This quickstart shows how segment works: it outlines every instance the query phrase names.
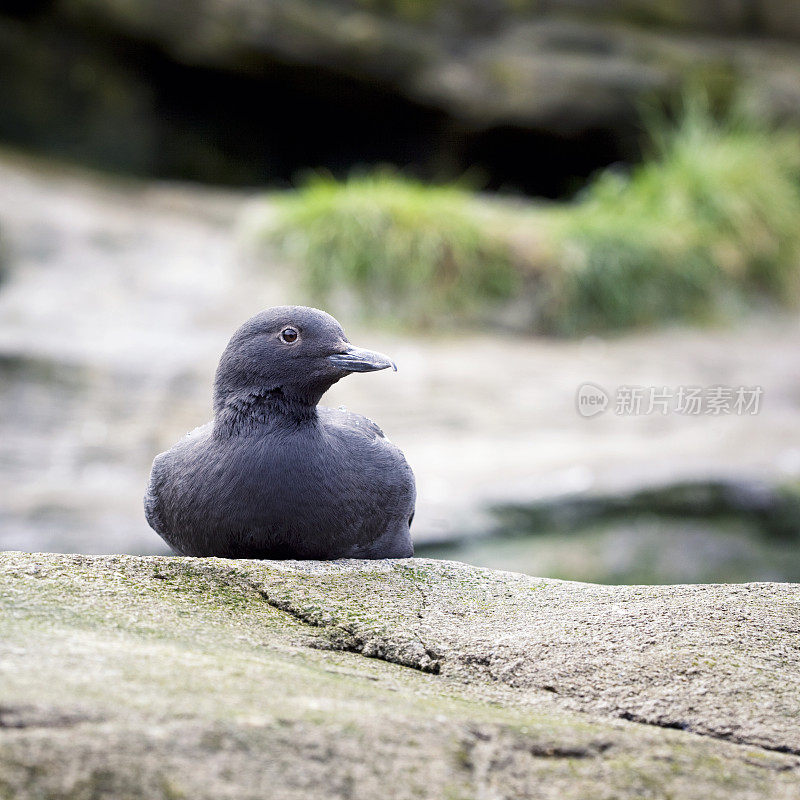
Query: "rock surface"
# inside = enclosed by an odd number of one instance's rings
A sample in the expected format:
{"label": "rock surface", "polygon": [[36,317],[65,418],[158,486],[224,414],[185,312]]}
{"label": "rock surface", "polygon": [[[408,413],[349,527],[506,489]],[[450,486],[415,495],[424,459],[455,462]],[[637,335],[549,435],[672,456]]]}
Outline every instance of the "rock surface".
{"label": "rock surface", "polygon": [[[346,167],[361,162],[413,163],[434,175],[457,175],[475,165],[487,169],[498,187],[507,184],[536,193],[559,193],[600,166],[638,155],[641,102],[670,96],[687,81],[703,83],[716,99],[727,99],[741,87],[750,89],[759,111],[776,118],[800,120],[800,10],[793,0],[723,0],[694,3],[650,0],[513,2],[502,0],[379,2],[364,0],[161,0],[61,0],[51,3],[20,4],[14,16],[0,17],[0,66],[9,78],[0,87],[0,99],[7,112],[0,121],[0,135],[9,140],[90,163],[141,174],[249,184],[289,180],[297,169]],[[325,119],[325,137],[316,136],[319,118]],[[375,125],[375,118],[392,120],[388,126]]]}
{"label": "rock surface", "polygon": [[800,41],[800,13],[790,0],[687,3],[620,0],[612,3],[565,0],[544,3],[460,2],[390,3],[280,0],[264,3],[241,0],[151,3],[138,0],[63,0],[58,4],[64,17],[96,26],[101,19],[111,28],[158,44],[183,62],[257,70],[258,57],[336,69],[393,86],[414,99],[433,104],[481,125],[506,124],[541,125],[566,134],[600,125],[612,125],[621,110],[631,112],[630,101],[648,90],[666,89],[689,71],[757,79],[772,101],[797,105],[798,89],[789,78],[800,71],[800,51],[789,43]]}
{"label": "rock surface", "polygon": [[800,586],[789,584],[641,587],[609,587],[544,580],[443,562],[258,562],[150,557],[94,557],[4,553],[0,560],[0,797],[29,798],[285,798],[325,797],[576,798],[796,798],[800,777],[798,634],[800,630]]}

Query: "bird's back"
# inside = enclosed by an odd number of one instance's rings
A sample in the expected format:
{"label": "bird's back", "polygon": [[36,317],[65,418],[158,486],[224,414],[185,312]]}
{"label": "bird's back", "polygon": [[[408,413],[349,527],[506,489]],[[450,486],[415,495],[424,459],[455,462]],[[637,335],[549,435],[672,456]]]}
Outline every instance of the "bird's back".
{"label": "bird's back", "polygon": [[184,555],[266,558],[400,557],[413,555],[409,531],[415,498],[414,476],[401,453],[369,419],[352,413],[320,407],[315,423],[287,430],[264,426],[240,435],[216,436],[211,423],[199,428],[155,459],[144,504],[149,524],[176,550]]}

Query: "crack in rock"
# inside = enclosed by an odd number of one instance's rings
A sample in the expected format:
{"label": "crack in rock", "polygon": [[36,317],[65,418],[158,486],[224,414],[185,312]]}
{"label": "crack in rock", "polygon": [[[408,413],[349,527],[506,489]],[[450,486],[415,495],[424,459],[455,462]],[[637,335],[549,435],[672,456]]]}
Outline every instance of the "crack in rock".
{"label": "crack in rock", "polygon": [[777,753],[800,756],[800,749],[786,745],[774,745],[757,741],[749,737],[743,737],[711,730],[703,730],[697,728],[687,721],[654,719],[629,711],[624,711],[614,715],[621,719],[639,724],[668,729],[680,730],[695,735],[739,745]]}
{"label": "crack in rock", "polygon": [[[405,622],[398,622],[395,629],[363,621],[342,620],[336,609],[323,606],[324,598],[315,601],[309,598],[289,599],[279,587],[266,588],[253,578],[235,581],[240,587],[245,583],[248,591],[253,591],[270,606],[304,625],[321,630],[324,635],[314,637],[309,647],[350,652],[427,673],[440,674],[444,667],[445,660],[442,654],[424,642],[417,627],[407,625],[407,618],[414,616],[423,622],[432,603],[423,586],[404,568],[397,566],[392,571],[399,574],[413,587],[412,594],[419,598],[415,608],[409,608]],[[569,701],[574,698],[569,690],[548,681],[538,687],[540,691],[557,695],[571,710],[612,717],[643,725],[684,731],[689,734],[782,754],[799,756],[800,749],[795,746],[770,743],[758,737],[713,730],[698,726],[690,719],[648,716],[631,709],[606,709],[602,712],[590,702],[576,706]],[[478,677],[508,686],[511,690],[536,688],[523,684],[518,687],[513,679],[513,671],[529,657],[521,653],[518,661],[504,662],[499,673],[495,668],[494,654],[466,650],[450,653],[450,677],[470,683]],[[539,756],[570,758],[586,757],[569,747],[564,750],[545,748]],[[459,675],[459,667],[464,667],[471,675],[467,677]],[[276,588],[282,593],[280,597],[273,596]]]}
{"label": "crack in rock", "polygon": [[466,770],[478,788],[477,795],[489,797],[500,796],[497,791],[500,783],[505,784],[509,775],[529,774],[536,769],[535,763],[541,759],[550,759],[570,761],[600,758],[615,746],[610,740],[591,740],[584,742],[561,742],[548,739],[532,738],[503,726],[470,726],[462,740],[458,756],[461,767]]}
{"label": "crack in rock", "polygon": [[98,717],[77,711],[67,711],[48,708],[42,708],[30,705],[0,705],[0,730],[16,730],[36,728],[59,728],[70,727],[88,721],[94,722],[98,721]]}
{"label": "crack in rock", "polygon": [[[316,607],[297,608],[289,601],[272,597],[262,588],[257,588],[258,594],[272,607],[311,627],[323,629],[327,635],[327,645],[334,650],[356,653],[370,658],[374,658],[427,673],[438,674],[441,668],[441,656],[420,641],[393,642],[383,637],[366,635],[358,631],[351,625],[336,620],[332,614]],[[321,650],[320,643],[314,643]]]}

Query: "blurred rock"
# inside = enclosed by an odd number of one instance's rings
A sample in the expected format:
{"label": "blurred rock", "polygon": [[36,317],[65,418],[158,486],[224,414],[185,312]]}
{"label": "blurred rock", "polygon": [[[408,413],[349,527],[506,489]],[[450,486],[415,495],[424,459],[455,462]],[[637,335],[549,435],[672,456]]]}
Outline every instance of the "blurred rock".
{"label": "blurred rock", "polygon": [[606,587],[547,580],[433,561],[240,562],[212,559],[54,556],[0,553],[0,793],[21,800],[40,798],[293,798],[535,797],[572,800],[653,796],[787,800],[795,797],[800,774],[796,645],[798,586],[783,584],[647,587]]}
{"label": "blurred rock", "polygon": [[[6,111],[1,135],[80,158],[89,149],[89,161],[140,172],[236,182],[289,178],[297,168],[324,166],[334,168],[381,159],[454,174],[476,163],[488,170],[490,181],[547,193],[564,187],[546,173],[556,168],[546,157],[538,166],[539,186],[527,163],[544,149],[566,178],[636,154],[640,102],[671,96],[687,79],[704,83],[716,99],[728,98],[740,87],[746,87],[764,114],[800,123],[800,10],[792,0],[709,0],[699,3],[647,0],[557,0],[515,3],[487,0],[422,2],[197,0],[61,0],[19,20],[7,18],[0,23],[0,57],[11,80],[0,95]],[[325,119],[326,148],[314,142],[314,119]],[[303,144],[292,163],[284,163],[293,131]],[[68,138],[74,127],[85,128],[79,143]],[[68,115],[54,111],[70,102]]]}
{"label": "blurred rock", "polygon": [[[252,264],[237,237],[237,226],[248,206],[248,195],[150,182],[112,181],[88,173],[8,157],[0,158],[0,228],[8,253],[9,273],[0,295],[0,549],[142,553],[163,552],[163,543],[144,523],[141,500],[153,456],[210,417],[212,372],[228,338],[243,320],[266,306],[308,302],[297,273],[272,256]],[[554,503],[577,493],[633,493],[645,488],[728,479],[777,486],[800,477],[800,452],[796,443],[800,412],[800,319],[756,317],[734,329],[673,329],[622,337],[563,341],[523,338],[493,328],[456,336],[400,335],[354,327],[353,317],[342,317],[351,339],[392,355],[401,372],[348,378],[333,387],[324,402],[353,408],[379,421],[389,437],[403,449],[416,474],[419,494],[413,533],[416,542],[444,541],[493,529],[492,505]],[[576,390],[590,380],[612,393],[620,386],[762,386],[765,398],[758,415],[620,415],[611,410],[587,420],[576,411]]]}
{"label": "blurred rock", "polygon": [[731,515],[718,519],[703,517],[664,517],[649,512],[617,517],[587,525],[577,525],[569,529],[542,527],[495,533],[484,537],[466,537],[461,540],[438,545],[418,545],[417,556],[455,560],[478,566],[601,584],[637,584],[710,583],[764,581],[800,581],[800,554],[796,541],[789,542],[766,536],[747,521]]}

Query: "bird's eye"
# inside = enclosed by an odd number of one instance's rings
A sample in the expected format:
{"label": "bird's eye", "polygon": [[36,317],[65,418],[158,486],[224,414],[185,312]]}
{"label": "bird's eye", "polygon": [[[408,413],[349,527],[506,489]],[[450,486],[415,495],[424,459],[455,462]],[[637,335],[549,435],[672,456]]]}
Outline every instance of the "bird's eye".
{"label": "bird's eye", "polygon": [[297,329],[290,327],[286,327],[280,334],[280,338],[284,343],[291,344],[297,341],[299,335]]}

